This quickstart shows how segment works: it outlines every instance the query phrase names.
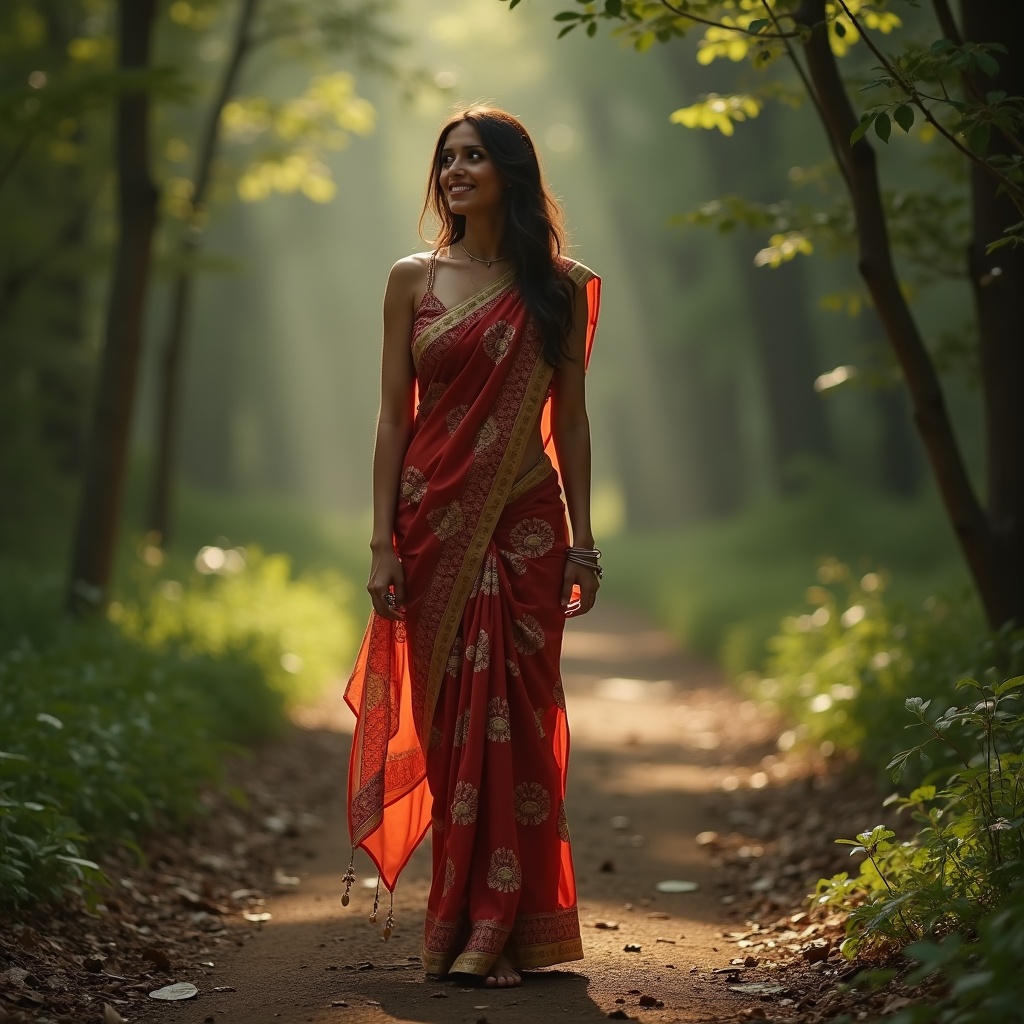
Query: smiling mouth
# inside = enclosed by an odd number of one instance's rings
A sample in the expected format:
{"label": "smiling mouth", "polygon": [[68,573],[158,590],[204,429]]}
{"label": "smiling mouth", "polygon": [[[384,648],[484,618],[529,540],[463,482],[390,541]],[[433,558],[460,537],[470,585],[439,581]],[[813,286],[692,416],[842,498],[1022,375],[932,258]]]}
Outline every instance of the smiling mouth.
{"label": "smiling mouth", "polygon": [[459,185],[457,186],[453,186],[449,188],[449,194],[454,195],[463,194],[471,190],[475,186],[467,185]]}

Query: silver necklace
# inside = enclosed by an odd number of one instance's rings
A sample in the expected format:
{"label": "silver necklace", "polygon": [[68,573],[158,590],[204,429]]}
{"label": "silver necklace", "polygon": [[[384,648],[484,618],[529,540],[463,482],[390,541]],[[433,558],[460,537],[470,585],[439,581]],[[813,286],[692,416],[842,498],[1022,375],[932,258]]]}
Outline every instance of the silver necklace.
{"label": "silver necklace", "polygon": [[475,256],[466,249],[464,242],[460,240],[459,244],[466,256],[472,261],[484,264],[488,269],[493,263],[505,261],[512,257],[508,255],[494,258],[495,259],[487,260]]}

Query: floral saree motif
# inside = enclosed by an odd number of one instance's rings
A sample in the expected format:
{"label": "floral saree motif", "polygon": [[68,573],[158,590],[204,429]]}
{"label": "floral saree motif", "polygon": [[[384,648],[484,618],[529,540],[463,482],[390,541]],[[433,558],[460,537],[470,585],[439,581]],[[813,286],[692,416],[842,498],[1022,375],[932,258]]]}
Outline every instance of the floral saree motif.
{"label": "floral saree motif", "polygon": [[[546,400],[553,371],[541,354],[540,339],[509,272],[468,300],[447,310],[428,287],[414,324],[412,350],[420,399],[400,483],[394,531],[405,577],[406,617],[400,624],[372,614],[345,696],[357,717],[349,774],[349,824],[353,843],[368,852],[389,891],[426,831],[432,828],[433,872],[424,939],[424,967],[430,974],[452,970],[485,975],[502,949],[521,967],[545,966],[582,957],[568,829],[563,802],[569,742],[559,669],[564,614],[560,600],[568,536],[557,475],[549,455],[522,471],[522,454],[542,412],[544,436],[550,440]],[[563,259],[560,267],[588,297],[587,355],[596,325],[601,283],[585,266]]]}

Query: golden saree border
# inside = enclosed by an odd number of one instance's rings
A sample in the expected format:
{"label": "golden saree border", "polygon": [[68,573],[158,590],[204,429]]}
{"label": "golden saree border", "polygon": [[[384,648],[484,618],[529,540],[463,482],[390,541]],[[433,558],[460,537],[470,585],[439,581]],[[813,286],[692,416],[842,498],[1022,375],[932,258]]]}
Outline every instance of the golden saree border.
{"label": "golden saree border", "polygon": [[515,270],[511,269],[476,294],[450,308],[440,317],[429,324],[413,341],[412,352],[414,362],[417,366],[430,345],[467,316],[496,297],[514,283]]}
{"label": "golden saree border", "polygon": [[513,486],[506,500],[506,506],[512,503],[527,493],[544,480],[553,472],[554,468],[548,455],[544,453],[533,467],[528,470]]}
{"label": "golden saree border", "polygon": [[471,539],[464,554],[462,563],[437,631],[428,672],[420,735],[429,736],[437,697],[445,671],[449,654],[460,624],[463,610],[483,561],[486,549],[513,485],[530,432],[545,398],[554,368],[538,353],[529,381],[505,450]]}

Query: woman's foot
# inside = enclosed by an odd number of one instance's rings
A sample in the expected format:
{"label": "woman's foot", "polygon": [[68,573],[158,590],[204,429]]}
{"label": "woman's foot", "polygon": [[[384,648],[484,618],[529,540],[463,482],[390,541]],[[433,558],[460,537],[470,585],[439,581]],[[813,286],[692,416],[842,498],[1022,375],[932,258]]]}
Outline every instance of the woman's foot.
{"label": "woman's foot", "polygon": [[514,968],[506,956],[502,954],[495,962],[485,978],[485,987],[514,987],[520,985],[522,980],[521,976]]}

